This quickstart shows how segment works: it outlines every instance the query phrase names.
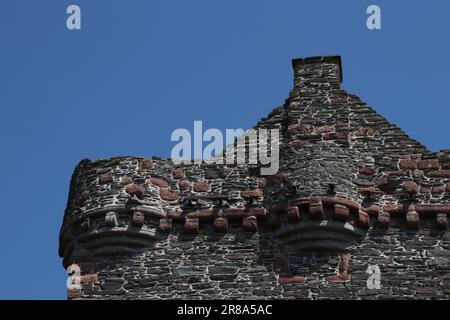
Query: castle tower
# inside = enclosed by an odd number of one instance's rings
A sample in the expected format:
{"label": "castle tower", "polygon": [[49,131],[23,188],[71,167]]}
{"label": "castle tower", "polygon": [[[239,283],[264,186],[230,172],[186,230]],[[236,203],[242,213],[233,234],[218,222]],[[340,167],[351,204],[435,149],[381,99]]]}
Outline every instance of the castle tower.
{"label": "castle tower", "polygon": [[[64,267],[75,265],[81,269],[81,287],[69,288],[69,298],[131,299],[212,298],[355,298],[450,298],[450,239],[447,229],[447,216],[450,212],[450,151],[433,153],[378,114],[357,97],[346,92],[341,87],[343,76],[340,56],[293,59],[294,86],[283,106],[275,109],[254,128],[275,128],[280,130],[280,148],[279,171],[275,175],[263,176],[251,165],[175,164],[170,160],[154,157],[150,159],[126,157],[95,161],[84,160],[76,167],[72,177],[68,202],[60,235],[60,253]],[[368,270],[378,270],[382,286],[368,288]]]}

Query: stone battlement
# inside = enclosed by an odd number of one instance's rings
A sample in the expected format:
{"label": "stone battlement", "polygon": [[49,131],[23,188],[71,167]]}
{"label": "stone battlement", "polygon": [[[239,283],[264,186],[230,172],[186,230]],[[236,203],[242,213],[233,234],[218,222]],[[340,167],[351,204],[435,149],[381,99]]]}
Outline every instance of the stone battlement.
{"label": "stone battlement", "polygon": [[[71,180],[69,197],[61,230],[59,252],[65,267],[76,262],[82,269],[82,289],[69,290],[69,298],[327,298],[449,298],[450,247],[447,218],[450,213],[450,151],[432,152],[382,117],[357,97],[342,90],[342,65],[340,56],[293,59],[294,86],[284,104],[259,121],[255,128],[280,128],[280,150],[279,173],[271,176],[260,176],[256,165],[175,164],[169,159],[159,158],[120,157],[96,161],[84,160],[76,167]],[[377,265],[382,271],[382,288],[368,291],[366,268]]]}

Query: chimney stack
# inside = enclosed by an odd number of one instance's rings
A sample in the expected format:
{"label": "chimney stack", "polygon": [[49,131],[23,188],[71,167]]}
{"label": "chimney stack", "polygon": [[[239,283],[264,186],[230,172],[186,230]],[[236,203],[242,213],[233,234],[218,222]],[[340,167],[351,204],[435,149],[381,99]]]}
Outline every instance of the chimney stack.
{"label": "chimney stack", "polygon": [[299,88],[300,90],[305,87],[311,88],[312,87],[323,89],[327,88],[332,89],[339,89],[342,79],[342,74],[341,57],[337,55],[335,56],[312,57],[292,59],[292,63],[294,71],[294,88]]}

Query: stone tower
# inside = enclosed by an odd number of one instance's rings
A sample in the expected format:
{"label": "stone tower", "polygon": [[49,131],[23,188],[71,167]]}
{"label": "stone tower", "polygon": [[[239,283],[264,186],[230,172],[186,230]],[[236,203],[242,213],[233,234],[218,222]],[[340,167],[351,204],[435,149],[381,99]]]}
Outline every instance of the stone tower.
{"label": "stone tower", "polygon": [[126,157],[95,161],[84,160],[76,167],[71,180],[69,197],[60,234],[60,253],[65,268],[75,263],[81,270],[81,288],[69,288],[69,298],[134,299],[221,298],[303,298],[307,299],[450,298],[450,239],[447,229],[447,216],[450,212],[450,151],[432,152],[385,119],[358,98],[340,88],[343,77],[340,56],[293,59],[294,86],[283,106],[275,109],[254,128],[278,128],[280,133],[280,157],[278,174],[260,177],[259,171],[250,165],[174,164],[170,159]]}

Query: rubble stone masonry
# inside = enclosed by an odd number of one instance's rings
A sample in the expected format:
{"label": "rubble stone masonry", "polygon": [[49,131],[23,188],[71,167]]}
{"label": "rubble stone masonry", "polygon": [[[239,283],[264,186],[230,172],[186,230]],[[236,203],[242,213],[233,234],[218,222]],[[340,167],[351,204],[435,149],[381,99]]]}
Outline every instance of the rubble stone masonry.
{"label": "rubble stone masonry", "polygon": [[[343,78],[340,56],[293,59],[294,86],[283,106],[276,108],[254,128],[278,128],[280,132],[280,170],[275,176],[260,176],[257,165],[174,164],[170,159],[158,158],[121,157],[98,161],[82,160],[73,172],[67,206],[60,235],[60,253],[65,268],[74,263],[80,265],[82,289],[70,289],[67,295],[71,299],[213,299],[448,299],[450,295],[450,238],[447,218],[450,213],[450,151],[431,152],[396,126],[390,123],[357,97],[339,88]],[[368,288],[368,266],[379,266],[381,287]]]}

